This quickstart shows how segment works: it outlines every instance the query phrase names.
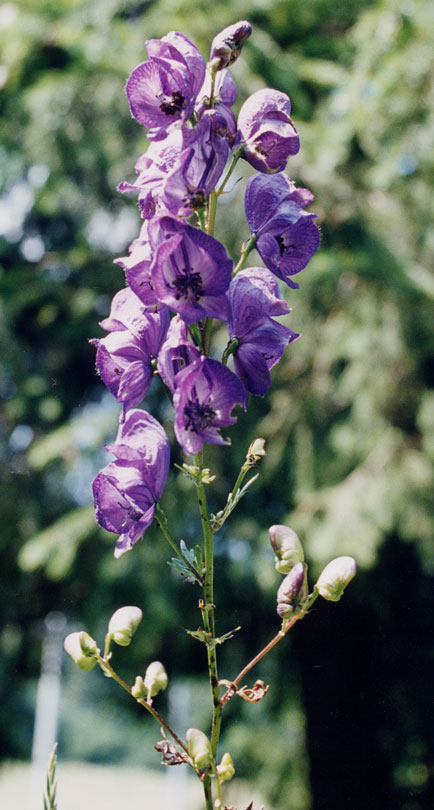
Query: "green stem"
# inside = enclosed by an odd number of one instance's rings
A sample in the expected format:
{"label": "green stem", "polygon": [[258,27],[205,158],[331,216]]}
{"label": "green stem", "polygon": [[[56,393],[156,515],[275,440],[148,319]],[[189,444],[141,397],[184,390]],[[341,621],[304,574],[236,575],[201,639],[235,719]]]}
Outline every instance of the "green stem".
{"label": "green stem", "polygon": [[232,279],[242,269],[248,256],[255,246],[256,245],[257,237],[256,233],[252,233],[250,239],[246,241],[242,247],[240,258],[232,274]]}
{"label": "green stem", "polygon": [[[205,632],[209,634],[210,642],[207,646],[208,668],[213,707],[213,712],[211,738],[211,744],[214,761],[216,756],[220,734],[222,707],[219,690],[216,647],[214,643],[215,637],[214,597],[213,592],[214,563],[213,554],[213,534],[210,521],[204,484],[200,483],[197,488],[198,499],[204,542],[204,565],[205,569],[203,590],[204,598],[201,608],[202,618]],[[203,470],[203,455],[202,450],[195,458],[196,465]]]}
{"label": "green stem", "polygon": [[208,209],[207,232],[209,235],[213,235],[214,231],[216,214],[217,204],[217,195],[215,191],[212,191],[208,199]]}
{"label": "green stem", "polygon": [[203,781],[203,786],[205,802],[205,806],[206,810],[214,810],[211,778],[209,774],[207,774]]}
{"label": "green stem", "polygon": [[[304,617],[320,593],[315,588],[299,613],[294,615],[291,619],[282,623],[282,628],[271,640],[240,672],[232,683],[233,686],[237,686],[244,678],[247,673],[278,643],[284,638],[287,633],[294,625],[298,621]],[[222,706],[227,702],[234,693],[232,688],[229,688],[220,700]]]}
{"label": "green stem", "polygon": [[229,342],[224,351],[222,355],[221,361],[223,365],[226,365],[230,355],[234,354],[239,345],[239,339],[235,338]]}
{"label": "green stem", "polygon": [[[139,703],[156,719],[159,724],[165,728],[175,741],[179,747],[183,749],[186,754],[189,755],[187,747],[156,710],[148,703],[143,699],[139,699],[133,698]],[[131,695],[132,695],[131,687],[118,675],[107,660],[98,656],[97,658],[97,662],[105,674],[112,678],[126,691]]]}
{"label": "green stem", "polygon": [[219,196],[223,193],[224,189],[234,170],[241,156],[242,148],[240,148],[234,153],[231,164],[227,173],[220,187],[216,191],[216,195]]}
{"label": "green stem", "polygon": [[172,537],[168,528],[168,523],[167,518],[163,510],[158,503],[156,505],[155,514],[159,527],[168,543],[176,554],[190,570],[199,584],[203,587],[203,578],[178,547]]}

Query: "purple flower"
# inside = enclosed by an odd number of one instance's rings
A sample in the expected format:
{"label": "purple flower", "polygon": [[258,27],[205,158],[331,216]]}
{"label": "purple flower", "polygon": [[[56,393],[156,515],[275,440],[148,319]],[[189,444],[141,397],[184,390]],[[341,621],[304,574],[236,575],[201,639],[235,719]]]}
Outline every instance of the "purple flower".
{"label": "purple flower", "polygon": [[277,282],[269,272],[263,268],[248,268],[237,275],[231,283],[228,293],[230,308],[228,327],[230,341],[237,340],[238,344],[234,354],[234,366],[237,374],[252,394],[263,396],[271,385],[270,370],[280,359],[286,346],[300,336],[280,323],[273,320],[270,316],[283,314],[290,311],[285,302],[279,298]]}
{"label": "purple flower", "polygon": [[106,448],[116,456],[116,461],[110,463],[97,475],[93,482],[93,491],[97,522],[104,528],[120,535],[116,544],[115,557],[119,556],[130,549],[142,536],[154,519],[155,505],[160,499],[167,479],[170,457],[170,446],[166,435],[161,425],[149,414],[141,410],[132,410],[120,427],[115,444]]}
{"label": "purple flower", "polygon": [[176,386],[176,375],[184,368],[199,359],[200,354],[197,348],[188,340],[186,324],[178,314],[171,321],[166,337],[158,356],[158,370],[164,382],[173,394]]}
{"label": "purple flower", "polygon": [[285,169],[288,157],[295,154],[299,151],[299,137],[290,118],[291,105],[289,97],[280,91],[269,89],[261,89],[248,98],[241,108],[238,119],[238,134],[237,138],[243,146],[242,157],[260,172],[269,173],[281,172]]}
{"label": "purple flower", "polygon": [[168,129],[177,121],[186,122],[190,117],[205,75],[205,63],[198,49],[187,37],[177,32],[171,32],[160,40],[151,40],[147,42],[148,61],[141,64],[133,70],[127,82],[126,89],[132,115],[143,125],[150,128],[148,135],[149,140],[160,140],[166,137]]}
{"label": "purple flower", "polygon": [[138,177],[134,183],[122,182],[118,187],[121,192],[138,191],[138,197],[139,205],[142,216],[145,220],[151,219],[158,214],[163,215],[165,211],[162,195],[163,186],[169,172],[171,172],[179,162],[182,149],[182,132],[179,128],[170,132],[164,141],[151,142],[147,152],[139,158],[135,166]]}
{"label": "purple flower", "polygon": [[202,449],[204,442],[216,444],[229,444],[228,440],[224,439],[218,432],[219,428],[233,424],[238,420],[230,415],[235,404],[244,404],[245,394],[242,385],[233,372],[214,359],[202,357],[178,373],[173,401],[176,413],[175,426],[175,433],[177,440],[187,454],[194,455]]}
{"label": "purple flower", "polygon": [[252,32],[252,27],[248,21],[242,20],[225,28],[215,36],[211,44],[210,61],[210,65],[215,70],[219,71],[233,64],[240,55],[243,44],[250,36]]}
{"label": "purple flower", "polygon": [[156,358],[169,326],[169,310],[165,308],[156,313],[146,312],[142,304],[130,289],[126,288],[115,294],[109,318],[101,322],[101,326],[109,331],[108,336],[90,341],[97,346],[96,365],[98,372],[109,390],[118,402],[123,402],[125,411],[141,402],[146,395],[151,383],[153,371],[152,360]]}
{"label": "purple flower", "polygon": [[316,215],[305,212],[302,208],[314,198],[307,189],[296,189],[295,184],[285,175],[280,174],[273,176],[254,175],[247,183],[245,195],[245,209],[247,221],[252,232],[257,235],[256,247],[266,266],[293,289],[299,286],[289,278],[302,270],[319,247],[319,231],[314,221]]}
{"label": "purple flower", "polygon": [[154,221],[150,229],[151,245],[155,245],[156,253],[152,268],[152,281],[156,295],[159,301],[181,315],[187,323],[193,323],[205,317],[212,317],[226,320],[228,311],[225,293],[230,283],[233,264],[222,244],[209,235],[183,222],[165,216],[161,220]]}
{"label": "purple flower", "polygon": [[183,134],[182,153],[179,160],[165,180],[163,192],[163,200],[167,209],[174,215],[188,217],[196,210],[203,207],[206,203],[208,195],[215,187],[225,167],[229,151],[228,139],[225,135],[226,131],[226,118],[214,110],[209,110],[204,113],[200,121],[193,130],[184,129]]}

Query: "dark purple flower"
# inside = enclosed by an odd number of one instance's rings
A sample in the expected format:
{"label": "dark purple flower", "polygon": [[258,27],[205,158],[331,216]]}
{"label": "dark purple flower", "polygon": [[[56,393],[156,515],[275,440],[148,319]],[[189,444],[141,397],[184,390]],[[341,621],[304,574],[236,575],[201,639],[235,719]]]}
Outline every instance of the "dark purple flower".
{"label": "dark purple flower", "polygon": [[228,293],[230,308],[228,327],[230,341],[237,340],[238,344],[233,354],[235,371],[251,393],[263,396],[271,385],[270,370],[280,359],[286,346],[300,336],[270,316],[289,312],[286,303],[279,298],[277,283],[272,274],[263,268],[248,268],[237,275],[231,283]]}
{"label": "dark purple flower", "polygon": [[247,221],[252,232],[257,235],[256,247],[266,266],[293,289],[299,286],[289,278],[302,270],[319,247],[319,232],[315,222],[316,215],[305,212],[302,207],[311,201],[313,195],[306,189],[297,189],[291,180],[285,175],[279,174],[274,176],[254,175],[247,183],[245,195],[245,208]]}
{"label": "dark purple flower", "polygon": [[120,535],[116,544],[115,557],[119,556],[130,549],[142,536],[154,519],[155,505],[160,499],[167,479],[170,457],[170,447],[166,434],[158,421],[144,411],[132,409],[123,424],[121,424],[115,444],[108,448],[116,457],[116,461],[110,463],[97,475],[93,482],[93,491],[97,522],[104,528]]}
{"label": "dark purple flower", "polygon": [[290,117],[291,106],[289,96],[279,91],[265,88],[256,92],[248,98],[241,108],[238,119],[238,134],[237,139],[243,146],[242,157],[260,172],[269,173],[281,172],[285,169],[288,157],[295,154],[299,151],[299,138]]}
{"label": "dark purple flower", "polygon": [[226,129],[226,119],[215,110],[210,110],[205,112],[199,123],[191,130],[185,128],[183,132],[182,153],[178,161],[165,179],[162,198],[167,209],[174,215],[185,217],[191,216],[193,212],[205,205],[209,194],[215,187],[225,167],[229,151],[228,139],[225,135]]}
{"label": "dark purple flower", "polygon": [[243,44],[250,36],[252,32],[252,27],[248,21],[242,20],[225,28],[218,34],[214,38],[211,45],[210,60],[210,66],[215,70],[220,71],[233,64],[240,55]]}
{"label": "dark purple flower", "polygon": [[187,454],[194,455],[202,449],[204,442],[216,444],[229,444],[228,440],[223,438],[218,431],[222,427],[234,424],[238,420],[230,415],[236,404],[244,404],[245,394],[242,385],[234,373],[216,360],[202,357],[178,373],[173,401],[176,413],[175,426],[175,433],[177,440]]}
{"label": "dark purple flower", "polygon": [[178,314],[172,319],[164,342],[158,356],[158,370],[164,382],[173,393],[176,386],[176,375],[184,368],[199,359],[200,353],[194,344],[188,339],[186,324]]}
{"label": "dark purple flower", "polygon": [[156,253],[152,268],[152,281],[156,295],[159,301],[181,315],[187,323],[193,323],[205,317],[210,317],[227,320],[227,300],[225,294],[230,282],[233,264],[222,244],[211,236],[183,222],[165,216],[162,220],[154,221],[150,230],[151,244],[155,241]]}
{"label": "dark purple flower", "polygon": [[109,390],[118,402],[123,402],[125,411],[133,407],[143,400],[151,384],[153,371],[152,360],[156,358],[163,342],[169,325],[169,311],[166,307],[156,313],[147,312],[139,300],[130,289],[126,288],[115,295],[109,317],[101,322],[102,327],[110,331],[106,337],[91,341],[97,346],[96,365],[98,372]]}
{"label": "dark purple flower", "polygon": [[148,135],[149,140],[160,140],[166,137],[168,129],[177,121],[184,122],[189,119],[193,111],[194,105],[205,75],[205,63],[198,49],[187,37],[177,32],[171,32],[160,40],[151,40],[147,42],[148,61],[141,64],[133,70],[127,82],[126,89],[132,115],[143,125],[150,128]]}

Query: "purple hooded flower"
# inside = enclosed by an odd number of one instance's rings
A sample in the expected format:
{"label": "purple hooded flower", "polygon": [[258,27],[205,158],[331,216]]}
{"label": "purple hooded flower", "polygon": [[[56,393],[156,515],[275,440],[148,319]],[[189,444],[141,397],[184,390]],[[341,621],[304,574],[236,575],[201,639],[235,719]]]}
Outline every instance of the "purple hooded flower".
{"label": "purple hooded flower", "polygon": [[248,98],[241,108],[238,119],[238,134],[237,139],[243,146],[242,157],[260,172],[269,173],[281,172],[285,169],[288,157],[295,154],[299,151],[299,138],[290,117],[291,105],[289,97],[280,91],[265,88],[256,92]]}
{"label": "purple hooded flower", "polygon": [[232,65],[239,58],[243,44],[250,36],[252,32],[252,27],[248,21],[242,20],[225,28],[215,36],[211,44],[210,61],[210,65],[215,70],[220,71]]}
{"label": "purple hooded flower", "polygon": [[222,244],[211,236],[183,222],[168,217],[164,217],[152,224],[150,231],[151,245],[155,244],[156,252],[152,268],[152,281],[156,295],[159,301],[181,315],[187,324],[193,323],[205,317],[211,317],[226,320],[228,309],[225,294],[230,282],[233,264]]}
{"label": "purple hooded flower", "polygon": [[219,428],[233,424],[238,420],[230,415],[235,404],[245,404],[245,393],[242,385],[234,373],[216,360],[202,357],[178,373],[173,401],[176,413],[175,426],[175,434],[178,442],[187,454],[194,455],[202,449],[204,442],[216,444],[227,444],[230,443],[219,434]]}
{"label": "purple hooded flower", "polygon": [[173,394],[176,386],[176,375],[184,368],[199,359],[200,355],[199,351],[193,343],[188,339],[186,324],[178,314],[171,321],[164,344],[162,346],[158,356],[158,370],[164,382]]}
{"label": "purple hooded flower", "polygon": [[180,155],[183,148],[182,141],[182,131],[178,129],[173,129],[164,141],[151,142],[146,153],[140,157],[135,166],[138,177],[134,183],[122,182],[118,188],[121,192],[138,191],[138,200],[141,213],[145,221],[151,219],[157,215],[166,213],[162,197],[163,187],[168,174],[180,163]]}
{"label": "purple hooded flower", "polygon": [[226,119],[215,110],[210,110],[205,112],[199,123],[192,130],[184,129],[183,133],[182,152],[179,159],[165,180],[162,198],[167,209],[175,216],[188,217],[196,210],[204,206],[210,193],[215,187],[225,167],[229,151],[228,140],[225,136],[226,128]]}
{"label": "purple hooded flower", "polygon": [[183,34],[176,32],[171,32],[160,40],[151,40],[146,43],[148,56],[148,61],[141,64],[133,70],[127,82],[126,89],[132,115],[143,125],[150,128],[147,139],[160,140],[166,137],[168,129],[177,121],[186,122],[192,114],[195,102],[205,76],[205,63],[197,47]]}
{"label": "purple hooded flower", "polygon": [[314,199],[308,189],[296,189],[295,184],[285,175],[280,174],[273,176],[254,175],[247,183],[245,195],[245,209],[247,221],[252,232],[257,235],[256,247],[266,266],[293,289],[299,286],[289,278],[302,270],[319,247],[319,232],[315,222],[316,215],[305,212],[302,207]]}
{"label": "purple hooded flower", "polygon": [[300,336],[280,323],[273,320],[270,316],[283,314],[290,311],[285,302],[279,298],[277,282],[269,272],[263,268],[248,268],[237,275],[231,283],[228,293],[230,308],[228,327],[230,341],[237,340],[238,344],[234,354],[234,365],[236,373],[252,394],[263,396],[271,385],[270,370],[280,359],[286,346]]}
{"label": "purple hooded flower", "polygon": [[110,317],[101,322],[101,326],[110,332],[105,338],[91,340],[97,346],[96,365],[98,372],[109,390],[118,402],[124,403],[124,412],[143,400],[151,384],[153,371],[152,360],[156,358],[165,337],[169,324],[170,316],[167,307],[156,313],[146,312],[140,301],[130,289],[126,288],[117,293],[113,299]]}
{"label": "purple hooded flower", "polygon": [[132,410],[120,427],[115,444],[106,448],[116,456],[116,460],[107,465],[96,477],[93,482],[93,491],[97,522],[104,528],[120,535],[116,544],[115,557],[119,556],[130,549],[142,536],[154,519],[155,505],[160,499],[167,479],[170,457],[170,448],[168,439],[161,425],[151,416],[143,410]]}

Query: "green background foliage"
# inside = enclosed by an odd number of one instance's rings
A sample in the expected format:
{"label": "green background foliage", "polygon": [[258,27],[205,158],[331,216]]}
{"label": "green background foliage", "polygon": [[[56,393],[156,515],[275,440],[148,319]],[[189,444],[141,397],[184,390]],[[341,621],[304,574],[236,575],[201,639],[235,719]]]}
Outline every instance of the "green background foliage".
{"label": "green background foliage", "polygon": [[[234,0],[206,5],[196,0],[24,0],[0,6],[0,282],[2,293],[0,314],[1,590],[0,674],[2,758],[30,756],[35,685],[40,666],[41,621],[51,610],[64,612],[72,628],[83,627],[102,638],[109,615],[122,604],[140,604],[146,617],[129,653],[118,651],[115,662],[129,681],[151,658],[164,660],[171,678],[190,684],[193,725],[208,722],[203,649],[181,629],[198,626],[197,593],[167,568],[168,551],[154,526],[134,551],[114,561],[112,536],[96,527],[90,503],[90,481],[106,462],[103,444],[115,436],[118,408],[94,372],[94,350],[89,344],[124,278],[112,258],[123,254],[140,226],[135,200],[116,191],[119,181],[132,177],[134,161],[147,148],[143,129],[130,117],[123,84],[131,69],[145,58],[145,40],[174,29],[190,35],[206,55],[214,33],[238,19],[248,17],[255,30],[233,70],[239,89],[237,108],[252,91],[268,85],[289,93],[303,149],[287,168],[294,181],[313,189],[322,237],[321,249],[299,278],[300,290],[287,292],[291,328],[303,334],[273,371],[273,388],[267,399],[254,398],[231,432],[231,449],[208,447],[206,461],[218,478],[210,496],[213,511],[221,508],[250,442],[259,435],[268,441],[259,479],[217,538],[216,604],[220,632],[242,624],[242,630],[221,649],[221,675],[231,678],[276,630],[275,592],[279,584],[267,538],[267,526],[286,521],[300,534],[314,577],[331,557],[351,553],[359,563],[359,574],[339,605],[316,604],[311,616],[254,673],[273,685],[265,700],[256,706],[229,704],[222,750],[231,750],[239,775],[256,779],[271,806],[296,810],[426,810],[434,801],[434,742],[432,726],[434,559],[433,459],[434,455],[433,160],[433,5],[427,0]],[[65,662],[59,756],[156,765],[152,745],[159,733],[105,680],[76,671]],[[192,545],[200,533],[194,493],[185,478],[174,469],[162,500],[177,536]],[[236,258],[247,230],[243,215],[243,183],[237,183],[219,208],[216,232]],[[155,380],[145,405],[173,431],[170,411]],[[237,177],[250,176],[244,163]],[[174,445],[173,461],[184,460]]]}

